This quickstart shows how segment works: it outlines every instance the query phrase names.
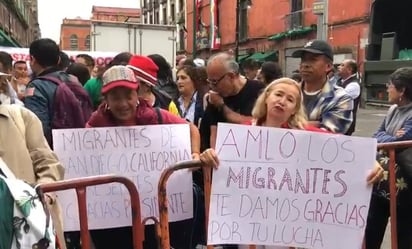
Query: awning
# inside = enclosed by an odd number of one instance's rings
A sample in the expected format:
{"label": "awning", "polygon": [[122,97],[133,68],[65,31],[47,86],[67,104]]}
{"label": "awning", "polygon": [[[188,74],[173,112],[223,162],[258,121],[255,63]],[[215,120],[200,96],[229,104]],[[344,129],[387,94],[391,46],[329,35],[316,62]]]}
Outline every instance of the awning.
{"label": "awning", "polygon": [[238,62],[243,62],[243,61],[251,56],[251,54],[247,54],[243,55],[239,55],[238,58]]}
{"label": "awning", "polygon": [[8,35],[3,32],[4,31],[0,29],[0,46],[13,47],[20,47],[17,43],[12,40]]}
{"label": "awning", "polygon": [[311,25],[311,26],[299,28],[292,29],[284,32],[278,33],[269,37],[268,36],[268,40],[275,41],[281,40],[288,37],[295,37],[308,34],[316,30],[316,25]]}
{"label": "awning", "polygon": [[247,58],[249,59],[253,59],[261,62],[268,61],[277,61],[278,57],[277,51],[273,51],[269,52],[261,52],[255,53],[249,57]]}
{"label": "awning", "polygon": [[286,32],[280,32],[282,33],[278,33],[274,35],[269,37],[268,39],[272,41],[279,40],[283,39],[284,38],[287,36]]}

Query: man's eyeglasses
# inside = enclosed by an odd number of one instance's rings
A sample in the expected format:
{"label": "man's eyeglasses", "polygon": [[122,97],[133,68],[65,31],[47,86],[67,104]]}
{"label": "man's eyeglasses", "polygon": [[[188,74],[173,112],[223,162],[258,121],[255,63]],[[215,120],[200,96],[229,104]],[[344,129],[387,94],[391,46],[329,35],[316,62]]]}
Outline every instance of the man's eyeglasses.
{"label": "man's eyeglasses", "polygon": [[228,72],[226,73],[220,77],[220,78],[216,80],[212,79],[207,79],[207,82],[213,86],[217,86],[219,82],[223,80],[230,72]]}

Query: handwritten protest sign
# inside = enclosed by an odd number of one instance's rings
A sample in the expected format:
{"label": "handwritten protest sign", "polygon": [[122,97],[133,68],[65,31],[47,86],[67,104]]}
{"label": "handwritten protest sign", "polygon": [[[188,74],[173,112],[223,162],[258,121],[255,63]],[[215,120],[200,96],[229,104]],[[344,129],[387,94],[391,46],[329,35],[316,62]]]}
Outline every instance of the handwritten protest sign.
{"label": "handwritten protest sign", "polygon": [[368,213],[371,190],[366,181],[367,175],[373,167],[376,150],[376,139],[362,138],[283,129],[225,124],[219,124],[216,148],[220,161],[220,168],[214,172],[208,230],[208,244],[246,244],[288,246],[320,249],[361,248],[362,241]]}
{"label": "handwritten protest sign", "polygon": [[[153,216],[158,217],[157,188],[160,175],[163,170],[179,161],[191,159],[191,151],[189,125],[168,125],[82,129],[53,130],[53,137],[54,149],[65,168],[65,179],[108,174],[113,174],[125,176],[132,180],[136,185],[141,199],[142,218]],[[96,229],[127,226],[131,225],[131,210],[129,194],[126,188],[119,184],[110,184],[87,188],[87,207],[90,229]],[[187,219],[193,217],[192,202],[192,179],[191,174],[188,170],[174,173],[168,182],[169,217],[171,221]],[[63,209],[65,231],[79,230],[77,200],[74,191],[65,191],[59,194]]]}

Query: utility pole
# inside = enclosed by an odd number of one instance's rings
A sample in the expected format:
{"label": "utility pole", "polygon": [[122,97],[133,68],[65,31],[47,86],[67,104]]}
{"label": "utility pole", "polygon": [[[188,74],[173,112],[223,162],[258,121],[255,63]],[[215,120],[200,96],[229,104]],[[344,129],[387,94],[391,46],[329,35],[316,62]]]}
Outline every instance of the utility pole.
{"label": "utility pole", "polygon": [[313,3],[313,13],[318,16],[317,27],[317,39],[320,40],[324,40],[328,42],[328,16],[329,0],[319,0]]}
{"label": "utility pole", "polygon": [[235,36],[235,58],[236,62],[238,62],[239,52],[239,43],[240,35],[239,28],[240,10],[240,0],[237,0],[236,5],[236,19]]}

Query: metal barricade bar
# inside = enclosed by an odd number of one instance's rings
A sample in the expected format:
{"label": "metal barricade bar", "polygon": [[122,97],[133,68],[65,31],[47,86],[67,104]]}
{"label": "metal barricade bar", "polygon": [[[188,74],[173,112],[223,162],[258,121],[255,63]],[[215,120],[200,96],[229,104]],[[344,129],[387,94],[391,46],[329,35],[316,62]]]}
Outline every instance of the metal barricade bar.
{"label": "metal barricade bar", "polygon": [[162,249],[170,249],[169,226],[168,207],[167,192],[166,185],[167,187],[167,182],[171,175],[175,172],[183,169],[198,168],[202,166],[201,160],[193,160],[191,161],[186,161],[180,162],[164,170],[161,175],[159,180],[158,191],[159,218],[161,239],[160,244]]}
{"label": "metal barricade bar", "polygon": [[88,228],[87,215],[86,188],[90,186],[100,185],[112,183],[119,183],[124,185],[127,189],[130,195],[130,199],[132,214],[133,247],[136,249],[143,249],[144,233],[144,227],[141,222],[140,201],[139,195],[135,185],[132,181],[125,177],[113,175],[102,175],[100,176],[96,176],[72,179],[52,183],[42,184],[40,186],[43,192],[52,192],[75,189],[77,194],[80,225],[81,240],[83,249],[91,249],[90,237]]}
{"label": "metal barricade bar", "polygon": [[[170,249],[169,226],[168,209],[167,192],[166,185],[167,187],[167,182],[171,175],[176,171],[184,169],[202,168],[204,177],[205,215],[206,234],[207,234],[208,224],[209,206],[210,202],[211,190],[211,183],[212,168],[201,166],[204,164],[199,160],[192,160],[190,161],[186,161],[180,162],[168,168],[162,172],[159,182],[158,189],[159,213],[159,217],[161,240],[161,249]],[[250,245],[249,248],[252,249],[256,249],[256,245]],[[207,249],[213,249],[213,246],[209,245],[208,244]]]}
{"label": "metal barricade bar", "polygon": [[397,207],[396,186],[395,163],[396,165],[395,150],[398,149],[407,148],[412,147],[412,141],[401,141],[399,142],[382,143],[378,144],[377,148],[385,150],[389,152],[389,179],[390,201],[390,207],[391,239],[391,249],[398,249],[397,232]]}

